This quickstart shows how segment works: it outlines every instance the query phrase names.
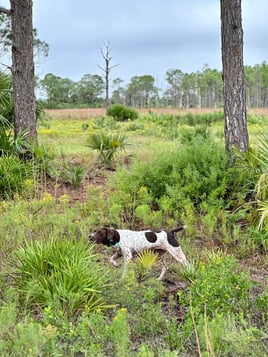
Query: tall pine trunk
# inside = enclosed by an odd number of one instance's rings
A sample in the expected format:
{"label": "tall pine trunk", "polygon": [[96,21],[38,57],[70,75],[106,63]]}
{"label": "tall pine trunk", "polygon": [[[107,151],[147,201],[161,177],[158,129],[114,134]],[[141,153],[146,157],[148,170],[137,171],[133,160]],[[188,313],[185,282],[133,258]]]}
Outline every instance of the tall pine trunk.
{"label": "tall pine trunk", "polygon": [[241,0],[221,0],[221,29],[222,51],[223,79],[224,108],[225,128],[225,142],[226,150],[231,152],[232,146],[236,146],[241,152],[247,151],[248,147],[247,115],[246,108],[246,95],[244,75],[243,56],[243,35],[241,11]]}
{"label": "tall pine trunk", "polygon": [[34,70],[33,47],[33,35],[32,12],[32,0],[10,0],[11,6],[10,12],[11,16],[12,42],[12,64],[13,86],[15,125],[15,136],[16,136],[23,131],[28,131],[28,139],[37,143],[36,114],[36,107],[34,89]]}

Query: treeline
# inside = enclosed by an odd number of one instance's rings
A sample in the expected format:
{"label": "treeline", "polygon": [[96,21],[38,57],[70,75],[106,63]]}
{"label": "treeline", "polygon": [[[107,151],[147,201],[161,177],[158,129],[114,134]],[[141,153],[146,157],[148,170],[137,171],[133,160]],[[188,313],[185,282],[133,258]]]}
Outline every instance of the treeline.
{"label": "treeline", "polygon": [[[110,90],[110,103],[117,103],[139,108],[166,107],[191,108],[219,108],[223,106],[222,80],[222,73],[216,69],[212,69],[206,64],[201,71],[190,73],[185,73],[179,69],[171,69],[166,72],[166,77],[165,90],[158,87],[155,79],[152,75],[135,76],[131,78],[130,83],[125,84],[123,80],[119,78],[114,79],[111,83]],[[76,82],[66,78],[62,78],[49,73],[42,79],[38,81],[37,86],[43,95],[43,101],[45,106],[50,108],[75,107],[100,107],[104,106],[104,101],[105,82],[103,77],[97,74],[87,74],[82,77],[80,81]],[[247,103],[248,107],[268,107],[268,64],[264,61],[261,65],[245,66],[245,75],[247,99]]]}

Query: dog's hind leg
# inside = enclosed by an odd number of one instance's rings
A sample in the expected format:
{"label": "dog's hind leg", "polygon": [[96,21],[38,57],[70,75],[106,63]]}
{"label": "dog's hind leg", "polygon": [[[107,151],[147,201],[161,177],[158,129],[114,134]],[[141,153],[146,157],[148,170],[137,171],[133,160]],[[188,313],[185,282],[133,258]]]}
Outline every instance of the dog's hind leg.
{"label": "dog's hind leg", "polygon": [[167,265],[165,261],[165,257],[163,253],[161,256],[162,270],[160,276],[159,275],[158,280],[162,281],[163,280],[166,273],[168,269]]}

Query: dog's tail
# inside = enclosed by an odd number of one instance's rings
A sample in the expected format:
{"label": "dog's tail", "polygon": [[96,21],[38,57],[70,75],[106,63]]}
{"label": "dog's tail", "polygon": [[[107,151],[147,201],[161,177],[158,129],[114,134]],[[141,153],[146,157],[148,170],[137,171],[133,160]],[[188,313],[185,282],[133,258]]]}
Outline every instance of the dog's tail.
{"label": "dog's tail", "polygon": [[183,230],[187,228],[187,226],[186,225],[182,225],[182,226],[176,228],[172,230],[170,231],[174,233],[175,233]]}

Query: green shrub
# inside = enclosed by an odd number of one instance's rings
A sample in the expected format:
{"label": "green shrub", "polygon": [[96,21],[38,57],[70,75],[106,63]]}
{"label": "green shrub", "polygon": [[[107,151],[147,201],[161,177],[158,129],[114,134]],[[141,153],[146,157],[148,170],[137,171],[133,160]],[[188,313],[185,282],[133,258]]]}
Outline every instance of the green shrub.
{"label": "green shrub", "polygon": [[70,184],[75,188],[79,187],[86,176],[88,169],[81,164],[80,163],[73,160],[67,160],[64,154],[62,152],[61,157],[61,161],[59,165],[58,172],[58,174],[63,181]]}
{"label": "green shrub", "polygon": [[262,315],[263,321],[267,321],[268,317],[268,303],[267,305],[268,297],[268,280],[266,277],[266,284],[264,289],[262,293],[257,297],[256,301],[256,305],[258,310]]}
{"label": "green shrub", "polygon": [[24,154],[31,153],[32,151],[32,147],[31,143],[27,140],[27,132],[25,131],[20,132],[14,139],[14,130],[12,126],[8,122],[5,118],[0,116],[0,157],[4,155],[15,155],[19,156],[19,155],[23,156]]}
{"label": "green shrub", "polygon": [[119,124],[113,118],[105,117],[99,117],[95,119],[94,119],[92,123],[93,130],[94,129],[103,129],[116,130],[119,128]]}
{"label": "green shrub", "polygon": [[130,172],[124,169],[120,169],[114,174],[109,183],[111,190],[111,194],[109,197],[110,206],[116,204],[121,207],[121,216],[123,216],[125,222],[127,222],[128,227],[132,227],[134,223],[135,217],[146,221],[146,224],[151,224],[152,213],[150,213],[150,207],[147,206],[152,204],[152,196],[148,193],[148,189],[142,185],[142,171],[144,167],[144,163],[132,166]]}
{"label": "green shrub", "polygon": [[191,306],[192,310],[196,317],[205,314],[209,317],[213,317],[217,313],[235,313],[243,311],[246,312],[249,305],[249,293],[252,287],[248,274],[239,272],[235,258],[219,252],[220,253],[211,253],[208,258],[209,259],[207,263],[200,261],[195,272],[195,276],[191,273],[191,284],[187,293],[184,292],[180,293],[180,300],[182,305]]}
{"label": "green shrub", "polygon": [[183,144],[192,143],[190,142],[195,142],[197,138],[200,139],[208,139],[210,136],[209,128],[207,126],[203,125],[199,125],[194,128],[183,128],[180,130],[181,142]]}
{"label": "green shrub", "polygon": [[151,270],[156,263],[158,258],[158,254],[154,252],[149,250],[145,250],[145,251],[140,252],[137,257],[135,262],[136,262],[135,268],[137,269],[138,275],[138,279],[139,281],[144,279],[145,277]]}
{"label": "green shrub", "polygon": [[64,164],[61,168],[60,176],[63,180],[65,182],[71,184],[74,188],[78,188],[81,184],[85,177],[87,173],[87,169],[79,164],[78,163],[74,163],[68,162],[69,163],[64,163]]}
{"label": "green shrub", "polygon": [[107,114],[108,116],[112,116],[115,120],[120,121],[134,120],[138,118],[138,114],[137,111],[132,108],[120,104],[116,104],[111,106],[107,109]]}
{"label": "green shrub", "polygon": [[33,148],[34,164],[41,177],[45,177],[47,174],[52,177],[57,175],[56,169],[54,164],[54,160],[56,156],[56,154],[54,148],[50,145],[41,144],[37,145],[34,145]]}
{"label": "green shrub", "polygon": [[206,317],[200,318],[197,322],[197,330],[200,341],[200,347],[203,354],[210,356],[235,356],[240,357],[249,356],[256,357],[265,355],[265,344],[259,341],[264,337],[264,332],[255,327],[250,325],[243,317],[229,314],[217,314],[212,320]]}
{"label": "green shrub", "polygon": [[[260,135],[256,137],[257,143],[255,147],[250,147],[246,153],[240,153],[238,149],[234,148],[235,158],[235,165],[242,173],[241,177],[246,188],[249,196],[252,200],[257,200],[257,211],[259,218],[258,229],[262,229],[267,226],[268,208],[268,158],[268,137],[267,133]],[[251,211],[252,215],[252,221],[256,220],[255,218],[256,212],[254,205]]]}
{"label": "green shrub", "polygon": [[12,97],[12,77],[6,73],[2,71],[0,71],[0,114],[1,112],[0,127],[2,123],[2,119],[6,119],[9,124],[8,127],[14,120],[14,109]]}
{"label": "green shrub", "polygon": [[184,115],[177,115],[176,118],[180,124],[185,124],[190,126],[203,125],[209,126],[213,123],[218,122],[223,122],[224,118],[224,115],[222,111],[218,111],[220,112],[208,113],[207,113],[195,115],[191,113],[190,112]]}
{"label": "green shrub", "polygon": [[22,351],[27,351],[27,356],[34,357],[42,354],[42,352],[47,341],[47,337],[43,330],[41,324],[37,323],[39,322],[28,321],[27,320],[23,322],[19,322],[16,326],[12,349],[12,356],[23,356]]}
{"label": "green shrub", "polygon": [[72,316],[77,313],[83,310],[92,311],[98,310],[104,307],[104,302],[101,294],[102,290],[107,284],[108,280],[104,271],[96,262],[96,255],[92,254],[93,246],[82,240],[78,241],[74,239],[69,240],[65,239],[61,240],[50,239],[39,242],[28,242],[24,248],[20,248],[15,254],[16,273],[17,275],[16,282],[22,301],[31,309],[35,307],[45,308],[48,307],[61,311],[68,316]]}
{"label": "green shrub", "polygon": [[87,146],[99,152],[99,161],[109,167],[111,167],[115,154],[119,151],[125,149],[126,145],[126,133],[116,133],[112,134],[101,131],[96,133],[92,133],[88,138],[87,142]]}
{"label": "green shrub", "polygon": [[[187,205],[192,204],[195,208],[200,209],[200,205],[206,202],[217,207],[223,207],[226,198],[229,193],[230,188],[235,189],[235,181],[229,170],[229,160],[222,145],[218,144],[211,139],[204,139],[199,137],[193,143],[183,146],[178,150],[170,152],[159,152],[150,163],[144,162],[140,162],[132,166],[130,170],[120,170],[112,177],[112,186],[116,193],[113,197],[115,201],[128,210],[128,216],[132,210],[133,217],[135,210],[139,218],[148,216],[145,211],[146,206],[136,209],[140,204],[148,204],[154,209],[159,208],[168,215],[174,216],[175,213],[182,212]],[[141,187],[146,190],[149,200],[144,203],[139,200],[139,194]]]}
{"label": "green shrub", "polygon": [[25,180],[34,180],[34,172],[32,164],[21,160],[15,156],[11,155],[9,156],[4,156],[0,157],[0,178],[1,176],[0,185],[0,196],[4,198],[12,198],[16,193],[20,194],[24,191],[25,187]]}

